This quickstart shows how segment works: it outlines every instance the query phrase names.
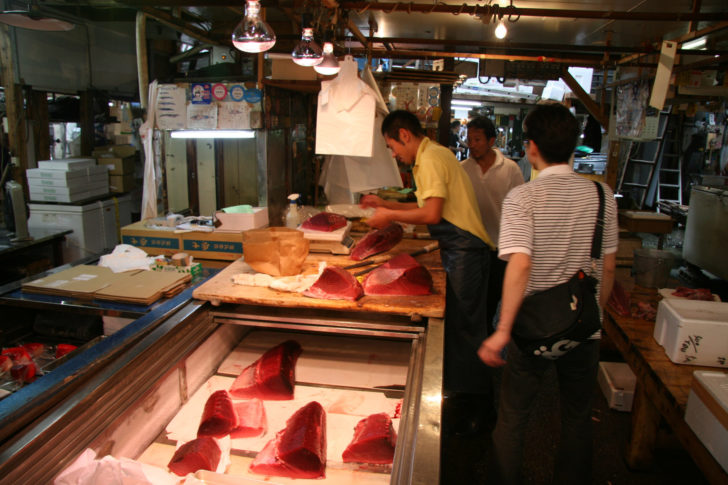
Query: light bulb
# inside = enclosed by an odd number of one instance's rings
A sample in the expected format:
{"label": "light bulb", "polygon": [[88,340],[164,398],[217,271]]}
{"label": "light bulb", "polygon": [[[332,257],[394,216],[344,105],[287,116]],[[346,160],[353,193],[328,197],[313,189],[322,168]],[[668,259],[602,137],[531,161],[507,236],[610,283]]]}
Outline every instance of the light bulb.
{"label": "light bulb", "polygon": [[495,34],[496,38],[501,39],[505,38],[507,34],[507,29],[503,20],[500,20],[495,30]]}
{"label": "light bulb", "polygon": [[241,22],[237,25],[232,34],[232,43],[238,49],[245,52],[254,53],[258,53],[266,51],[273,47],[276,41],[276,37],[270,26],[260,18],[259,14],[260,10],[260,4],[258,0],[247,0],[245,11],[245,16]]}
{"label": "light bulb", "polygon": [[321,63],[314,66],[314,70],[320,74],[325,75],[332,75],[337,74],[340,70],[340,66],[336,57],[333,53],[333,44],[330,42],[325,42],[323,48],[323,59]]}
{"label": "light bulb", "polygon": [[313,39],[313,28],[303,28],[301,41],[297,44],[292,52],[292,60],[297,64],[303,66],[314,66],[320,64],[323,60],[323,53],[321,48]]}

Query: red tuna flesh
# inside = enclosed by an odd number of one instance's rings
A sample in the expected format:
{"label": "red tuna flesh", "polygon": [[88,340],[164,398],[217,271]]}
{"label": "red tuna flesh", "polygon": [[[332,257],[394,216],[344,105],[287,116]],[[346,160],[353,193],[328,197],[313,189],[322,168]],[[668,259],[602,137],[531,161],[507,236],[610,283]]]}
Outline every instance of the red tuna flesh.
{"label": "red tuna flesh", "polygon": [[206,436],[220,438],[231,433],[231,431],[237,427],[237,415],[234,409],[232,399],[226,390],[218,390],[210,395],[205,404],[203,414],[197,432],[197,437]]}
{"label": "red tuna flesh", "polygon": [[345,217],[337,214],[326,212],[322,212],[307,219],[302,223],[301,228],[311,230],[329,232],[334,231],[345,226],[347,221]]}
{"label": "red tuna flesh", "polygon": [[392,464],[396,442],[396,434],[393,427],[391,418],[385,413],[377,413],[369,416],[359,421],[355,428],[354,437],[341,456],[344,462],[355,462],[379,464]]}
{"label": "red tuna flesh", "polygon": [[384,264],[367,275],[364,280],[362,286],[366,295],[396,295],[400,296],[421,295],[431,294],[432,280],[430,273],[410,255],[403,253],[394,257]]}
{"label": "red tuna flesh", "polygon": [[71,352],[77,348],[77,346],[69,344],[58,344],[56,347],[55,358],[57,359]]}
{"label": "red tuna flesh", "polygon": [[327,266],[314,284],[302,294],[309,297],[323,299],[336,299],[355,300],[359,298],[363,295],[363,289],[357,279],[347,271],[337,266]]}
{"label": "red tuna flesh", "polygon": [[28,352],[33,358],[38,357],[43,353],[45,349],[45,345],[41,343],[27,343],[22,345]]}
{"label": "red tuna flesh", "polygon": [[259,436],[265,433],[267,428],[267,419],[262,401],[258,399],[251,399],[253,400],[238,402],[234,403],[234,408],[236,412],[238,420],[238,424],[236,428],[232,430],[230,434],[231,438],[243,438]]}
{"label": "red tuna flesh", "polygon": [[257,455],[250,467],[251,472],[259,474],[295,478],[320,478],[325,476],[326,458],[326,416],[323,408],[317,401],[312,401],[298,410],[287,420],[285,428],[277,433],[276,437],[267,443],[263,450]]}
{"label": "red tuna flesh", "polygon": [[169,470],[179,476],[183,476],[201,470],[216,471],[221,457],[221,450],[214,438],[208,437],[200,437],[186,443],[176,450],[171,460],[168,465]]}
{"label": "red tuna flesh", "polygon": [[21,383],[29,383],[34,381],[36,377],[36,367],[34,363],[29,363],[25,364],[17,364],[12,366],[10,370],[12,378],[16,380]]}
{"label": "red tuna flesh", "polygon": [[267,400],[293,400],[295,380],[295,364],[302,351],[300,344],[290,339],[268,350],[256,361],[244,369],[231,386],[230,393],[234,398],[257,398]]}
{"label": "red tuna flesh", "polygon": [[382,229],[377,229],[369,232],[363,236],[352,250],[349,258],[356,261],[362,260],[373,255],[390,250],[400,242],[403,236],[403,230],[401,224],[393,223]]}
{"label": "red tuna flesh", "polygon": [[31,357],[27,350],[23,347],[10,347],[12,348],[7,348],[2,351],[2,355],[6,355],[12,359],[15,364],[27,364],[31,362]]}
{"label": "red tuna flesh", "polygon": [[0,374],[1,374],[8,371],[12,368],[13,364],[12,360],[8,355],[2,354],[4,355],[0,355]]}

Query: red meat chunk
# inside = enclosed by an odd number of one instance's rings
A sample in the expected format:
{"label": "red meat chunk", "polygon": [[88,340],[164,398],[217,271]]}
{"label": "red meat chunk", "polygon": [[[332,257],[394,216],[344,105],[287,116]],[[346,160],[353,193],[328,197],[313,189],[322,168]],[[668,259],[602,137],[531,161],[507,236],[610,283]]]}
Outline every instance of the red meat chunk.
{"label": "red meat chunk", "polygon": [[390,250],[400,242],[403,236],[403,230],[401,224],[393,223],[383,228],[371,231],[364,235],[352,250],[350,256],[351,260],[359,261],[376,254]]}
{"label": "red meat chunk", "polygon": [[8,355],[2,354],[4,355],[0,355],[0,374],[4,373],[8,371],[12,368],[13,364],[12,360]]}
{"label": "red meat chunk", "polygon": [[26,364],[16,364],[11,367],[10,371],[13,378],[22,384],[23,383],[29,383],[34,381],[36,377],[36,368],[35,364],[31,362]]}
{"label": "red meat chunk", "polygon": [[41,343],[26,343],[21,346],[26,349],[32,358],[39,357],[45,350],[45,345]]}
{"label": "red meat chunk", "polygon": [[236,412],[238,421],[237,427],[230,432],[231,438],[243,438],[259,436],[265,434],[267,427],[267,420],[264,407],[262,401],[258,399],[251,399],[253,400],[238,402],[234,403],[234,408]]}
{"label": "red meat chunk", "polygon": [[168,465],[169,470],[179,476],[183,476],[201,470],[216,471],[221,457],[221,450],[214,438],[208,437],[200,437],[184,444],[176,450]]}
{"label": "red meat chunk", "polygon": [[71,352],[76,349],[77,349],[77,346],[69,344],[58,344],[56,347],[55,358],[57,359]]}
{"label": "red meat chunk", "polygon": [[337,266],[327,266],[323,271],[315,283],[307,290],[303,294],[309,297],[323,299],[336,299],[355,300],[359,298],[363,295],[363,290],[361,285],[353,275],[347,271]]}
{"label": "red meat chunk", "polygon": [[244,369],[231,386],[230,393],[234,398],[257,398],[267,400],[293,400],[295,380],[295,364],[302,351],[300,344],[290,339],[268,350],[256,361]]}
{"label": "red meat chunk", "polygon": [[407,296],[426,295],[431,293],[432,277],[425,267],[420,264],[410,255],[403,253],[394,257],[387,262],[367,275],[362,284],[365,295],[386,295]]}
{"label": "red meat chunk", "polygon": [[392,464],[396,442],[396,434],[393,427],[391,418],[385,413],[377,413],[369,416],[359,421],[355,428],[354,437],[341,456],[344,462],[357,462],[377,464]]}
{"label": "red meat chunk", "polygon": [[322,406],[317,401],[312,401],[298,410],[287,420],[285,428],[277,433],[276,437],[267,443],[263,450],[257,455],[250,467],[251,472],[258,474],[296,478],[320,478],[325,476],[326,458],[326,415]]}
{"label": "red meat chunk", "polygon": [[12,348],[7,348],[2,351],[2,355],[6,355],[12,359],[13,363],[18,364],[28,364],[32,362],[30,355],[27,350],[23,347],[10,347]]}
{"label": "red meat chunk", "polygon": [[326,232],[331,232],[345,226],[347,222],[345,217],[337,214],[326,212],[322,212],[307,219],[301,224],[301,228],[311,230]]}
{"label": "red meat chunk", "polygon": [[233,403],[231,398],[227,391],[223,390],[219,390],[211,394],[206,402],[201,420],[198,428],[197,437],[208,436],[219,438],[229,434],[237,425],[237,416],[233,407]]}

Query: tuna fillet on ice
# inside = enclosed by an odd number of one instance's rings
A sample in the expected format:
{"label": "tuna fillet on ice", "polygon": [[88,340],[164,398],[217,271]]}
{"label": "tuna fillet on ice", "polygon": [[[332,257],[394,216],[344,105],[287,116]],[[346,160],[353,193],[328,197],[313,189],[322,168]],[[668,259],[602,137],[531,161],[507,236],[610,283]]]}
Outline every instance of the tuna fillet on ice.
{"label": "tuna fillet on ice", "polygon": [[394,257],[384,264],[367,275],[363,282],[364,295],[395,295],[399,296],[426,295],[431,293],[432,277],[426,268],[420,264],[410,255],[403,253]]}
{"label": "tuna fillet on ice", "polygon": [[374,230],[369,232],[363,236],[352,250],[350,256],[352,260],[359,261],[376,254],[390,250],[400,242],[403,236],[403,230],[401,224],[393,223],[386,227]]}
{"label": "tuna fillet on ice", "polygon": [[331,232],[345,226],[347,222],[346,218],[338,214],[327,212],[322,212],[307,219],[301,224],[301,228],[303,229],[327,232]]}
{"label": "tuna fillet on ice", "polygon": [[276,437],[267,443],[255,458],[250,467],[250,471],[257,474],[295,478],[320,478],[325,476],[326,458],[326,415],[322,406],[317,401],[312,401],[298,410],[287,420],[285,428],[277,433]]}
{"label": "tuna fillet on ice", "polygon": [[200,437],[186,443],[176,450],[168,465],[169,470],[179,476],[183,476],[201,470],[216,471],[221,457],[221,450],[215,439],[210,437]]}
{"label": "tuna fillet on ice", "polygon": [[355,277],[347,271],[337,266],[327,266],[323,271],[315,283],[307,290],[303,294],[309,297],[323,299],[336,299],[355,300],[363,295],[363,290],[361,285]]}
{"label": "tuna fillet on ice", "polygon": [[197,437],[206,436],[220,438],[231,433],[231,431],[237,427],[237,415],[234,409],[232,399],[226,390],[218,390],[210,395],[206,402],[201,420],[197,432]]}
{"label": "tuna fillet on ice", "polygon": [[354,437],[343,453],[342,458],[344,462],[354,462],[378,464],[392,464],[396,442],[396,434],[393,427],[391,418],[385,413],[377,413],[369,416],[358,422],[355,428]]}
{"label": "tuna fillet on ice", "polygon": [[266,400],[293,400],[295,380],[295,364],[302,351],[300,344],[290,339],[268,350],[256,361],[244,369],[234,382],[229,391],[232,397],[240,399],[255,398]]}

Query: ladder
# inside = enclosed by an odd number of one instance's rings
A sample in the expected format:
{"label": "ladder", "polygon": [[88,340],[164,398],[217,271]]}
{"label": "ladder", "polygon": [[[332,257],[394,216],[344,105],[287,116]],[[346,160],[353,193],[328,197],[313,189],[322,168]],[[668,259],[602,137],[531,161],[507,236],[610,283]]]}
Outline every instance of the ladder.
{"label": "ladder", "polygon": [[658,165],[659,169],[658,175],[657,196],[657,202],[672,202],[682,205],[682,175],[680,162],[682,141],[682,115],[670,115],[667,124],[666,130],[664,136]]}
{"label": "ladder", "polygon": [[617,193],[629,194],[636,203],[639,209],[643,208],[654,179],[654,175],[658,171],[657,166],[669,117],[669,111],[661,111],[657,120],[656,138],[649,140],[631,140],[628,146],[628,155],[621,172],[617,189]]}

